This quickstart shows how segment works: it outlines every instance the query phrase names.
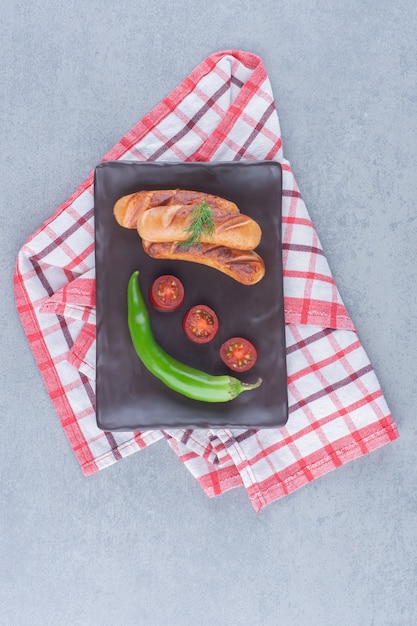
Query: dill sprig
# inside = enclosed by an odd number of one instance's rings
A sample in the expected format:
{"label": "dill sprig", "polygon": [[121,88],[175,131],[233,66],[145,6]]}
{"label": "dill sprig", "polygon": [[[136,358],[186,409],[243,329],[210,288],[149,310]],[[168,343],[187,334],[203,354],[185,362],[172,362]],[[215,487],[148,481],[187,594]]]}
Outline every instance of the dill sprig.
{"label": "dill sprig", "polygon": [[214,231],[214,223],[212,217],[212,208],[206,203],[205,198],[200,205],[194,207],[191,214],[192,218],[190,225],[184,230],[189,236],[184,242],[178,242],[183,248],[188,249],[194,245],[201,246],[201,239],[203,235],[211,239]]}

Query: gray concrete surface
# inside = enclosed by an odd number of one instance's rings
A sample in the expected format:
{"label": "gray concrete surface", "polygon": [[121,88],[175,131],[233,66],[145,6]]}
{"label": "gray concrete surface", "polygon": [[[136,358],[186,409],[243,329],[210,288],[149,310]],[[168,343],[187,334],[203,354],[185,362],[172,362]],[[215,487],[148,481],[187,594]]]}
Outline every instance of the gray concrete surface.
{"label": "gray concrete surface", "polygon": [[[211,624],[271,626],[411,626],[417,624],[417,539],[416,296],[417,6],[414,0],[329,2],[218,0],[153,4],[144,0],[89,0],[21,2],[2,0],[0,26],[1,256],[1,385],[0,624],[7,626],[205,626]],[[112,145],[210,53],[228,48],[247,50],[262,56],[273,86],[281,122],[286,156],[290,159],[343,296],[377,372],[402,436],[398,441],[344,467],[255,514],[243,489],[209,500],[165,444],[157,444],[88,479],[83,478],[59,424],[27,344],[13,303],[12,268],[22,242],[62,203]]]}

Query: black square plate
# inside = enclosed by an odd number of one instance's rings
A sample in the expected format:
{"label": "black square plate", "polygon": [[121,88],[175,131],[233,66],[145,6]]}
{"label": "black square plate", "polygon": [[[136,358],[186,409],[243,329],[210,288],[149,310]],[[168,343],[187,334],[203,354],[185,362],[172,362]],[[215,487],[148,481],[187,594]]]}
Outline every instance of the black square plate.
{"label": "black square plate", "polygon": [[[97,319],[96,405],[97,423],[100,429],[112,431],[139,431],[168,428],[272,428],[284,425],[288,418],[282,266],[281,224],[282,175],[280,165],[274,162],[150,163],[111,161],[102,163],[95,169],[95,240]],[[254,286],[243,285],[215,269],[190,262],[151,259],[144,251],[137,231],[123,228],[116,223],[113,214],[113,206],[120,197],[137,191],[176,188],[207,192],[234,201],[242,212],[257,220],[262,230],[262,239],[257,251],[264,260],[266,269],[264,278]],[[127,325],[126,291],[129,278],[136,269],[140,271],[139,282],[149,308],[155,338],[166,352],[182,362],[215,375],[232,374],[247,382],[255,382],[259,376],[264,380],[260,387],[242,394],[230,402],[213,404],[191,400],[169,389],[144,368],[133,348]],[[217,312],[221,328],[212,343],[197,345],[188,340],[182,330],[182,321],[187,309],[196,304],[206,304]],[[158,312],[149,304],[148,293],[153,280],[161,274],[175,274],[184,283],[185,299],[179,310],[169,313]],[[219,348],[224,341],[235,336],[247,337],[258,350],[258,361],[250,371],[234,375],[219,358]]]}

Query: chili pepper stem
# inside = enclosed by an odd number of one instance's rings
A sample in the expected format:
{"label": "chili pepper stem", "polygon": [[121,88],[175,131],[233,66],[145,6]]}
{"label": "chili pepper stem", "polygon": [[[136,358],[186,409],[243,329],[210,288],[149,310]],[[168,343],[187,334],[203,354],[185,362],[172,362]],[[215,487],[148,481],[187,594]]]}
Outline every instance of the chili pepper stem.
{"label": "chili pepper stem", "polygon": [[258,380],[254,383],[248,383],[242,382],[234,377],[230,377],[230,392],[231,400],[238,396],[242,392],[251,390],[259,387],[262,383],[262,378],[258,378]]}
{"label": "chili pepper stem", "polygon": [[248,383],[242,382],[241,385],[243,387],[244,391],[251,390],[259,387],[262,383],[262,379],[260,376],[257,381],[254,383]]}

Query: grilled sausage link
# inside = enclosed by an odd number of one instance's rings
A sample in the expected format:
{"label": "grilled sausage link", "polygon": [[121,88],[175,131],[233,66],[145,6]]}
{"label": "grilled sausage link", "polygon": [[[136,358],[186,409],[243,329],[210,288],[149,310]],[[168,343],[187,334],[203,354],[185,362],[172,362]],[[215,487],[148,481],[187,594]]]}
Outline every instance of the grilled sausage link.
{"label": "grilled sausage link", "polygon": [[168,190],[141,191],[121,197],[115,204],[113,210],[115,218],[118,224],[126,228],[136,228],[138,218],[143,212],[156,207],[163,206],[165,207],[173,205],[196,206],[200,204],[205,200],[210,207],[222,209],[235,212],[240,212],[236,204],[223,198],[213,195],[200,192],[179,189]]}
{"label": "grilled sausage link", "polygon": [[254,285],[262,279],[265,273],[265,266],[262,258],[255,251],[244,251],[222,246],[211,244],[194,245],[186,250],[180,243],[164,242],[150,242],[142,239],[143,248],[148,255],[156,259],[167,259],[188,261],[205,265],[216,269],[245,285]]}
{"label": "grilled sausage link", "polygon": [[[186,241],[189,237],[189,229],[193,220],[193,206],[173,205],[165,207],[155,207],[140,214],[137,220],[137,230],[142,239],[155,242],[177,242]],[[244,214],[221,209],[215,208],[210,212],[213,225],[213,233],[208,233],[202,230],[200,238],[200,243],[211,243],[222,246],[243,250],[253,250],[259,245],[262,233],[258,223]]]}

